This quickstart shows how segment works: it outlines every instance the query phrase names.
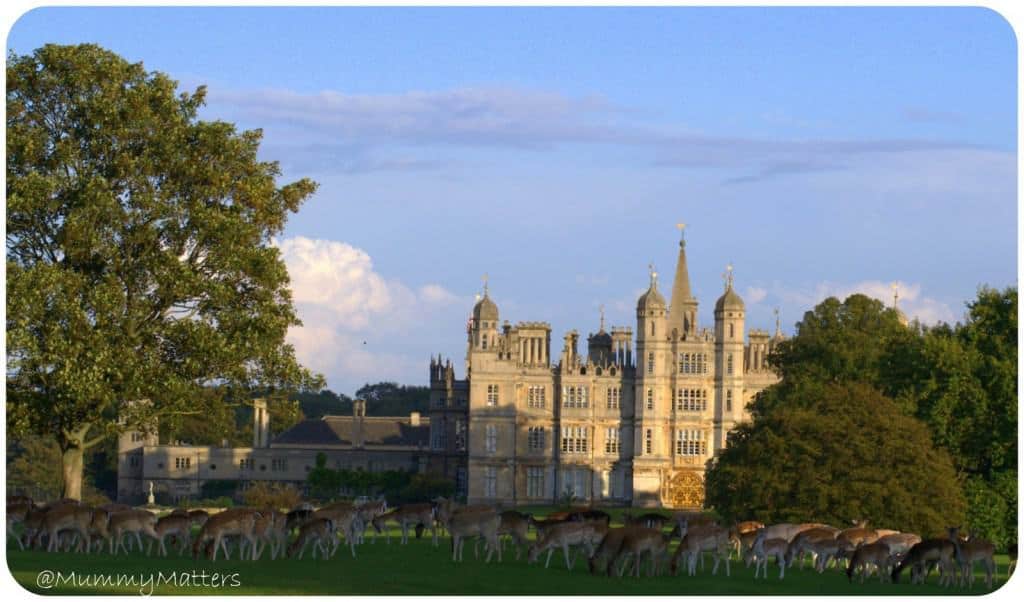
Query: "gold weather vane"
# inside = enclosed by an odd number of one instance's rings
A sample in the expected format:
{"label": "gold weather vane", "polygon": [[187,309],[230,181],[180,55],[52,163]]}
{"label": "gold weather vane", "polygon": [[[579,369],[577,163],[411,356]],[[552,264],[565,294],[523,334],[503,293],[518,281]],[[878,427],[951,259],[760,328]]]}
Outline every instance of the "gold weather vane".
{"label": "gold weather vane", "polygon": [[649,271],[651,284],[651,288],[656,286],[657,274],[654,267],[653,263],[649,263]]}
{"label": "gold weather vane", "polygon": [[676,228],[680,231],[680,240],[681,242],[685,242],[685,234],[684,232],[686,227],[686,223],[681,222],[676,224]]}

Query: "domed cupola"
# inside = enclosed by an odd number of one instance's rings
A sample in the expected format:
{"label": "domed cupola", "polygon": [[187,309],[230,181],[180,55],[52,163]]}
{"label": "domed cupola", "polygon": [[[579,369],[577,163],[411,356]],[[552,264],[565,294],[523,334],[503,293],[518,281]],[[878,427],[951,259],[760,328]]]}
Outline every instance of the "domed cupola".
{"label": "domed cupola", "polygon": [[473,309],[473,318],[475,323],[479,324],[483,321],[493,322],[497,322],[499,318],[499,312],[497,306],[489,297],[485,288],[484,296],[476,303]]}
{"label": "domed cupola", "polygon": [[717,301],[715,307],[715,314],[719,313],[723,311],[744,311],[745,307],[743,300],[735,291],[733,287],[732,267],[730,264],[727,268],[726,283],[726,289],[723,295]]}
{"label": "domed cupola", "polygon": [[667,306],[664,298],[657,289],[657,274],[651,265],[650,274],[650,285],[648,290],[638,298],[637,309],[638,313],[656,309],[664,310]]}

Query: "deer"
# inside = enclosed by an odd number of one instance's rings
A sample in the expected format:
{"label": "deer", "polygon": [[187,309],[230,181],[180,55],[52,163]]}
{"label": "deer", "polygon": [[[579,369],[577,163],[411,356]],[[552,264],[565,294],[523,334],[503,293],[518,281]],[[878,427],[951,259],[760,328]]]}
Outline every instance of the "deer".
{"label": "deer", "polygon": [[608,564],[609,569],[620,559],[632,557],[634,565],[634,575],[639,579],[642,559],[645,552],[649,555],[651,563],[648,572],[648,576],[652,576],[658,573],[661,561],[666,558],[670,536],[666,534],[660,529],[641,527],[632,527],[625,530],[617,551]]}
{"label": "deer", "polygon": [[[742,558],[745,550],[753,541],[754,535],[758,529],[764,528],[764,524],[758,521],[742,521],[734,524],[729,531],[730,541],[738,559]],[[747,541],[747,545],[745,548],[743,535],[751,534]]]}
{"label": "deer", "polygon": [[907,567],[912,567],[912,577],[920,576],[922,583],[927,576],[928,563],[938,563],[943,573],[939,584],[948,586],[953,578],[955,561],[958,554],[955,543],[950,539],[944,538],[934,538],[923,540],[910,548],[903,559],[892,570],[891,577],[893,583],[898,583],[900,575]]}
{"label": "deer", "polygon": [[385,530],[386,524],[391,521],[398,524],[402,533],[401,544],[405,546],[408,542],[409,528],[423,525],[431,529],[433,546],[438,546],[438,535],[435,521],[437,514],[435,505],[430,503],[418,503],[416,504],[405,504],[389,511],[372,519],[372,524],[377,532],[384,530],[387,543],[390,544],[390,533]]}
{"label": "deer", "polygon": [[463,509],[452,513],[447,519],[446,526],[452,537],[453,561],[461,561],[464,542],[466,537],[480,537],[485,540],[489,549],[485,561],[489,562],[494,551],[497,550],[499,563],[501,559],[501,550],[498,540],[498,531],[501,521],[500,515],[495,510],[467,510]]}
{"label": "deer", "polygon": [[[187,512],[177,514],[173,513],[158,519],[154,528],[158,545],[158,550],[161,556],[168,556],[164,540],[169,536],[173,537],[178,541],[179,555],[183,554],[185,550],[189,548],[191,543],[191,531],[192,523]],[[152,540],[147,551],[147,556],[151,554]]]}
{"label": "deer", "polygon": [[774,557],[780,569],[779,579],[783,579],[786,565],[785,556],[790,541],[783,537],[768,538],[771,526],[758,530],[750,551],[750,557],[755,560],[755,580],[763,568],[763,576],[767,579],[767,569],[768,559]]}
{"label": "deer", "polygon": [[958,560],[961,570],[960,586],[966,583],[969,587],[973,587],[974,579],[974,564],[981,562],[986,572],[985,587],[992,588],[993,574],[996,569],[994,558],[995,547],[991,542],[971,536],[966,542],[959,544]]}
{"label": "deer", "polygon": [[24,550],[24,546],[21,537],[14,535],[14,526],[19,525],[24,526],[25,520],[28,515],[35,507],[31,500],[26,501],[22,499],[18,499],[15,501],[9,501],[7,505],[6,524],[8,537],[14,536],[16,541],[20,550]]}
{"label": "deer", "polygon": [[891,534],[885,535],[879,538],[875,543],[881,543],[887,546],[891,555],[904,554],[914,545],[920,542],[923,539],[918,535],[910,533],[900,533]]}
{"label": "deer", "polygon": [[528,520],[529,525],[533,527],[536,533],[538,540],[542,538],[547,530],[552,527],[568,522],[567,519],[553,519],[549,517],[539,520],[531,516]]}
{"label": "deer", "polygon": [[42,535],[46,534],[49,539],[47,551],[55,551],[58,546],[58,535],[60,531],[67,530],[74,532],[79,539],[77,550],[81,550],[83,545],[87,545],[90,541],[88,531],[89,526],[93,518],[93,508],[75,503],[73,504],[61,504],[50,508],[42,518],[39,530],[36,536],[37,542],[41,542]]}
{"label": "deer", "polygon": [[549,551],[544,567],[548,568],[553,553],[556,548],[562,548],[566,563],[567,569],[571,571],[574,564],[574,557],[570,558],[570,546],[581,546],[586,548],[588,556],[592,556],[607,532],[607,528],[597,523],[574,521],[566,521],[546,529],[544,536],[536,541],[528,550],[528,560],[530,564],[534,563],[544,551]]}
{"label": "deer", "polygon": [[671,519],[663,515],[656,513],[646,513],[642,515],[634,517],[629,511],[623,513],[624,526],[637,526],[660,530],[664,528],[666,524],[670,523]]}
{"label": "deer", "polygon": [[[786,557],[787,568],[791,568],[794,561],[799,557],[800,563],[799,569],[803,569],[803,561],[806,554],[810,549],[810,542],[822,539],[831,541],[835,541],[839,530],[831,527],[816,527],[798,533],[792,540],[787,548]],[[817,564],[817,558],[814,556],[812,564]]]}
{"label": "deer", "polygon": [[890,570],[890,566],[893,556],[888,545],[882,542],[860,544],[854,551],[851,557],[846,572],[848,579],[852,584],[854,574],[860,569],[860,583],[863,583],[872,566],[877,569],[879,576],[879,582],[883,583]]}
{"label": "deer", "polygon": [[[362,531],[364,526],[357,510],[348,503],[341,502],[320,508],[314,512],[313,518],[325,518],[330,519],[337,532],[341,534],[348,543],[351,551],[352,557],[356,557],[355,546],[359,535]],[[334,538],[332,556],[339,544]]]}
{"label": "deer", "polygon": [[[364,526],[363,530],[358,535],[358,539],[357,543],[364,543],[365,537],[365,529],[372,527],[372,521],[377,517],[387,512],[387,504],[385,500],[380,500],[376,501],[370,501],[354,506]],[[374,528],[371,542],[375,543],[377,530]]]}
{"label": "deer", "polygon": [[272,560],[277,558],[283,552],[287,542],[289,532],[287,528],[287,515],[272,509],[266,509],[259,512],[260,516],[254,524],[253,534],[255,542],[253,550],[253,559],[258,560],[268,545],[270,546]]}
{"label": "deer", "polygon": [[[528,545],[529,514],[523,514],[516,511],[505,511],[500,514],[501,520],[498,531],[499,538],[504,535],[508,535],[511,539],[515,550],[515,559],[519,560],[521,551],[520,548]],[[503,545],[503,539],[499,539],[500,544]]]}
{"label": "deer", "polygon": [[223,545],[226,559],[230,559],[224,540],[227,536],[237,536],[252,545],[255,545],[254,534],[255,521],[259,518],[259,512],[249,508],[232,508],[210,516],[197,535],[192,546],[193,558],[198,558],[200,549],[207,543],[207,539],[211,540],[207,548],[207,553],[213,561],[216,561],[217,551]]}
{"label": "deer", "polygon": [[570,513],[566,520],[577,522],[593,522],[600,523],[607,527],[610,525],[611,516],[606,512],[598,510],[591,509],[587,510],[583,510]]}
{"label": "deer", "polygon": [[[154,539],[159,538],[154,529],[158,520],[155,515],[145,510],[134,510],[115,512],[110,515],[108,529],[111,535],[111,553],[116,555],[120,548],[125,547],[123,537],[127,534],[134,534],[140,553],[143,548],[140,532]],[[128,553],[127,547],[124,553]]]}
{"label": "deer", "polygon": [[102,551],[104,541],[110,538],[109,526],[110,512],[101,507],[93,510],[92,518],[89,524],[88,529],[89,538],[86,549],[87,553],[91,552],[94,542],[98,547],[97,551]]}
{"label": "deer", "polygon": [[297,550],[300,561],[306,546],[309,542],[313,542],[313,556],[315,560],[317,550],[320,550],[322,558],[330,558],[332,554],[331,549],[335,535],[335,526],[329,518],[313,518],[299,526],[298,538],[287,548],[286,555],[290,558],[295,556]]}
{"label": "deer", "polygon": [[695,527],[685,526],[683,529],[685,533],[672,559],[671,565],[672,575],[676,574],[681,561],[686,560],[688,555],[687,573],[690,577],[696,575],[696,569],[698,558],[703,556],[703,551],[710,551],[715,554],[712,575],[716,574],[720,562],[725,559],[726,575],[730,577],[730,547],[729,532],[727,528],[712,524],[706,524]]}
{"label": "deer", "polygon": [[[610,576],[612,572],[616,554],[617,554],[623,538],[627,532],[632,529],[629,527],[620,527],[616,528],[609,528],[595,551],[590,557],[588,561],[589,572],[593,575],[597,573],[599,561],[607,558],[605,568],[606,575]],[[619,575],[620,578],[625,566],[624,565],[620,568]]]}

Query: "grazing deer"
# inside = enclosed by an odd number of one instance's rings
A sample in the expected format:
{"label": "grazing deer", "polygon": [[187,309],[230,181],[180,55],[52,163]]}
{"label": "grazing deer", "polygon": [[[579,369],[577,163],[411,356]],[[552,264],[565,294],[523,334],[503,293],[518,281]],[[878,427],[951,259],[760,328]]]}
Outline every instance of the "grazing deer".
{"label": "grazing deer", "polygon": [[542,539],[549,528],[568,522],[566,519],[553,519],[549,516],[542,520],[539,520],[531,516],[528,520],[529,525],[533,527],[536,533],[537,539],[538,540]]}
{"label": "grazing deer", "polygon": [[648,576],[656,575],[662,562],[667,556],[669,536],[658,529],[634,526],[626,528],[617,551],[608,564],[609,570],[619,559],[632,558],[634,565],[634,575],[639,578],[642,559],[645,553],[649,554],[650,562]]}
{"label": "grazing deer", "polygon": [[995,547],[992,543],[972,536],[965,542],[959,544],[959,550],[958,559],[962,574],[960,581],[961,587],[966,583],[969,587],[973,587],[974,579],[974,567],[975,563],[981,562],[986,572],[986,587],[992,588],[993,574],[996,568],[994,559]]}
{"label": "grazing deer", "polygon": [[[314,512],[313,517],[330,519],[335,528],[337,533],[341,534],[349,545],[353,558],[356,557],[355,548],[359,535],[363,530],[364,526],[357,510],[347,502],[342,502],[323,507]],[[335,537],[332,553],[332,556],[339,545]]]}
{"label": "grazing deer", "polygon": [[678,569],[682,561],[687,560],[687,573],[690,577],[695,575],[698,558],[703,559],[703,552],[708,551],[714,553],[714,564],[712,570],[713,575],[717,574],[719,563],[724,559],[726,567],[726,575],[730,577],[730,550],[729,529],[712,524],[705,524],[694,527],[681,524],[681,528],[685,533],[671,561],[671,570],[673,575],[677,574]]}
{"label": "grazing deer", "polygon": [[25,520],[31,510],[35,508],[34,504],[30,501],[26,501],[19,499],[16,501],[9,501],[7,505],[6,524],[8,537],[14,536],[19,548],[24,551],[24,545],[20,536],[14,535],[14,526],[19,525],[24,526]]}
{"label": "grazing deer", "polygon": [[432,542],[434,546],[438,546],[438,535],[435,521],[437,514],[435,505],[430,503],[404,504],[373,519],[372,523],[376,531],[384,530],[387,542],[390,545],[390,533],[386,531],[387,522],[395,522],[402,530],[401,545],[407,544],[409,528],[423,525],[430,528],[432,535]]}
{"label": "grazing deer", "polygon": [[254,524],[253,535],[255,542],[252,555],[254,560],[258,560],[268,545],[271,551],[271,560],[275,559],[283,552],[287,542],[289,532],[287,528],[287,515],[270,508],[258,511],[260,515]]}
{"label": "grazing deer", "polygon": [[289,511],[286,515],[286,522],[289,533],[293,530],[299,528],[304,524],[313,518],[314,510],[311,508],[305,507],[301,507]]}
{"label": "grazing deer", "polygon": [[[752,544],[754,535],[758,529],[764,528],[764,524],[758,521],[742,521],[734,524],[729,530],[729,535],[731,544],[737,555],[737,559],[743,558],[745,550]],[[745,543],[743,536],[750,534]]]}
{"label": "grazing deer", "polygon": [[124,535],[133,534],[141,552],[143,548],[140,532],[152,538],[159,539],[154,529],[158,520],[155,515],[145,510],[134,510],[115,512],[110,515],[108,529],[111,535],[111,553],[116,555],[120,548],[125,547],[125,554],[129,553],[123,541]]}
{"label": "grazing deer", "polygon": [[[362,531],[358,534],[358,539],[357,543],[364,543],[365,537],[365,530],[373,525],[372,521],[379,516],[384,514],[388,511],[386,500],[370,501],[354,506],[364,527]],[[377,529],[374,529],[372,542],[375,542]]]}
{"label": "grazing deer", "polygon": [[940,579],[940,585],[950,585],[955,571],[955,560],[957,556],[956,546],[952,540],[945,538],[934,538],[924,540],[912,546],[907,552],[905,556],[892,571],[892,583],[898,583],[900,574],[908,567],[912,567],[912,577],[920,576],[921,582],[925,581],[929,563],[938,563],[943,573]]}
{"label": "grazing deer", "polygon": [[101,507],[93,510],[93,515],[88,527],[89,538],[87,542],[86,552],[89,553],[96,543],[97,551],[103,551],[104,542],[110,538],[109,526],[110,512]]}
{"label": "grazing deer", "polygon": [[[786,557],[787,568],[791,568],[794,561],[799,557],[800,563],[799,569],[803,569],[804,559],[807,553],[811,551],[810,542],[822,539],[835,542],[839,530],[831,527],[817,527],[800,532],[796,535],[790,543],[787,549]],[[812,553],[812,565],[817,565],[817,556]]]}
{"label": "grazing deer", "polygon": [[206,544],[206,539],[211,539],[210,544],[206,549],[206,553],[215,562],[218,549],[223,545],[225,557],[229,559],[228,551],[224,541],[227,536],[236,536],[246,541],[251,545],[255,545],[254,534],[255,521],[260,517],[258,512],[249,508],[232,508],[210,516],[197,535],[192,547],[193,558],[198,558],[200,549]]}
{"label": "grazing deer", "polygon": [[801,523],[797,524],[791,523],[780,523],[761,528],[765,533],[765,540],[776,539],[786,539],[787,545],[800,533],[807,530],[815,528],[826,528],[830,526],[823,523]]}
{"label": "grazing deer", "polygon": [[895,533],[882,536],[874,543],[881,543],[887,546],[891,555],[904,554],[914,545],[920,542],[923,539],[918,535],[910,533]]}
{"label": "grazing deer", "polygon": [[462,509],[449,515],[446,521],[447,528],[452,537],[453,561],[461,561],[464,542],[466,537],[481,537],[487,542],[488,551],[485,562],[489,562],[493,552],[497,550],[499,563],[501,559],[501,548],[499,544],[497,532],[501,522],[501,516],[494,510],[468,510]]}
{"label": "grazing deer", "polygon": [[849,580],[852,584],[854,574],[860,569],[860,583],[864,583],[865,578],[873,566],[878,571],[880,584],[884,581],[890,570],[890,564],[893,556],[888,546],[884,543],[875,542],[858,546],[853,553],[846,571]]}
{"label": "grazing deer", "polygon": [[553,553],[556,548],[562,548],[566,563],[567,569],[571,571],[574,564],[574,557],[570,558],[570,546],[581,546],[586,548],[588,557],[593,555],[607,532],[607,528],[597,523],[573,521],[566,521],[546,529],[544,536],[528,548],[528,560],[530,564],[534,563],[544,551],[549,551],[544,567],[548,568]]}
{"label": "grazing deer", "polygon": [[789,541],[783,537],[768,538],[767,534],[771,532],[769,527],[758,530],[750,551],[750,556],[755,562],[755,580],[763,567],[763,576],[767,579],[767,569],[768,559],[774,557],[780,569],[779,579],[783,579],[786,565],[785,555],[789,545]]}
{"label": "grazing deer", "polygon": [[56,550],[58,545],[58,535],[60,531],[68,530],[76,534],[79,539],[77,550],[81,550],[82,546],[89,543],[88,529],[93,517],[93,509],[76,503],[72,504],[65,503],[50,508],[42,518],[41,524],[37,536],[37,540],[41,541],[42,534],[46,534],[49,539],[47,550],[52,552]]}
{"label": "grazing deer", "polygon": [[515,551],[515,559],[519,560],[521,551],[521,547],[529,545],[528,539],[529,519],[532,517],[528,514],[523,514],[516,511],[505,511],[500,514],[501,520],[498,531],[498,535],[500,539],[500,545],[504,545],[502,536],[507,535],[511,538]]}
{"label": "grazing deer", "polygon": [[[191,528],[192,524],[187,512],[177,514],[173,513],[158,519],[154,528],[158,545],[158,550],[161,556],[167,556],[165,540],[168,536],[173,537],[177,542],[180,555],[191,546]],[[151,540],[146,556],[150,555],[153,544]]]}
{"label": "grazing deer", "polygon": [[[606,560],[605,572],[607,576],[611,575],[613,568],[615,557],[621,545],[623,537],[632,528],[624,527],[609,528],[595,551],[590,557],[588,561],[588,566],[589,570],[592,575],[597,573],[599,561]],[[620,578],[625,566],[624,565],[620,568],[619,575]]]}
{"label": "grazing deer", "polygon": [[298,538],[287,548],[286,553],[289,558],[294,557],[297,550],[300,561],[308,543],[313,541],[313,557],[315,560],[317,550],[321,550],[321,557],[326,559],[331,557],[332,542],[335,538],[335,526],[329,518],[313,518],[299,526]]}

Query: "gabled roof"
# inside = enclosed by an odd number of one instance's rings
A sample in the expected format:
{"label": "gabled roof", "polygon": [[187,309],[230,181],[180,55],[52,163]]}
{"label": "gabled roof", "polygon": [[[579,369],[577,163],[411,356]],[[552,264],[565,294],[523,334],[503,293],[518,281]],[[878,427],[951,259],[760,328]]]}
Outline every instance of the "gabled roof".
{"label": "gabled roof", "polygon": [[352,446],[356,440],[362,439],[364,447],[382,446],[427,447],[429,443],[429,418],[420,418],[419,426],[413,426],[411,417],[365,417],[361,419],[348,416],[325,416],[320,419],[303,421],[277,436],[272,443],[313,447],[326,446]]}

